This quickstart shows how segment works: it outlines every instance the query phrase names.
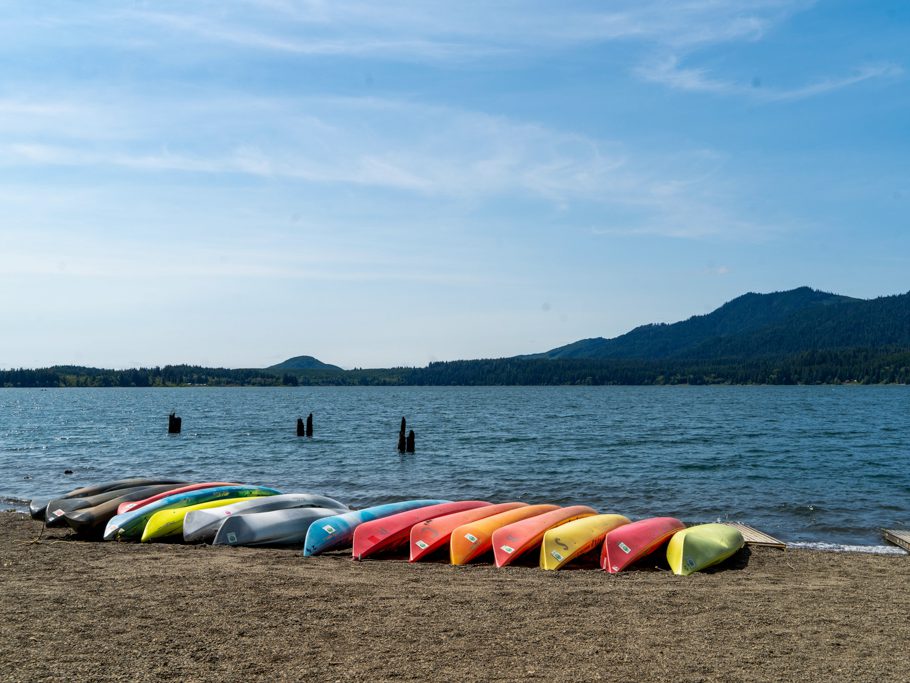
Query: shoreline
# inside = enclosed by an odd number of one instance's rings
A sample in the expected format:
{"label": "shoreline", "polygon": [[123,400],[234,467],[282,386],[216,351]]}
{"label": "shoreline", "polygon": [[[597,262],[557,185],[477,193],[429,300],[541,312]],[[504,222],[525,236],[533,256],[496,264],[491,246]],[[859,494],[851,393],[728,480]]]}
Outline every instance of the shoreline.
{"label": "shoreline", "polygon": [[73,680],[355,680],[619,680],[896,680],[907,674],[900,653],[910,634],[905,608],[910,600],[910,564],[905,556],[755,548],[716,571],[681,578],[657,569],[611,575],[595,570],[545,572],[527,566],[498,570],[486,565],[409,564],[396,559],[352,562],[348,552],[304,559],[297,550],[77,541],[68,530],[50,529],[35,543],[43,525],[22,515],[0,512],[0,669],[10,681]]}

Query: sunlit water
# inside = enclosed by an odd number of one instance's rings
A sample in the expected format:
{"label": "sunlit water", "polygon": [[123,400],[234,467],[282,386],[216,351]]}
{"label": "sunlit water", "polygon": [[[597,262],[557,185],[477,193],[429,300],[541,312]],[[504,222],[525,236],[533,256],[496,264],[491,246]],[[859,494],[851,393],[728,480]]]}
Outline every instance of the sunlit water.
{"label": "sunlit water", "polygon": [[[471,498],[583,504],[636,518],[668,514],[690,522],[740,520],[788,541],[880,546],[879,528],[910,526],[910,387],[825,387],[573,387],[241,388],[0,390],[0,500],[5,508],[97,481],[131,476],[168,475],[189,480],[232,480],[271,485],[286,491],[316,491],[358,506],[409,498]],[[401,416],[417,434],[417,453],[403,456],[395,451]],[[314,412],[315,436],[311,439],[295,437],[295,419]],[[167,414],[173,410],[183,417],[183,434],[167,436]]]}

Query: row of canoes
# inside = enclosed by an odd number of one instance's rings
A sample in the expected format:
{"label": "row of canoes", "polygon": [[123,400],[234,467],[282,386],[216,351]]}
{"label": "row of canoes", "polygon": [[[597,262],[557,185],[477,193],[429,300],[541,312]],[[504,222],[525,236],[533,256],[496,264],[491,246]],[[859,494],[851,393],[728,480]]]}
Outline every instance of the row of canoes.
{"label": "row of canoes", "polygon": [[337,500],[313,493],[281,493],[273,488],[227,482],[188,483],[170,480],[132,479],[107,482],[75,490],[51,500],[33,500],[31,514],[50,526],[69,526],[82,536],[127,541],[179,540],[229,545],[302,545],[305,557],[351,547],[354,559],[363,559],[391,551],[406,549],[411,563],[447,553],[452,565],[462,565],[491,556],[497,567],[504,567],[537,551],[541,569],[556,570],[588,554],[599,553],[600,566],[608,572],[617,573],[663,549],[671,569],[682,576],[718,564],[735,554],[745,544],[739,530],[722,524],[706,524],[688,527],[673,517],[646,518],[634,522],[619,514],[600,514],[590,506],[531,505],[523,502],[451,501],[428,499],[401,501],[353,511]]}

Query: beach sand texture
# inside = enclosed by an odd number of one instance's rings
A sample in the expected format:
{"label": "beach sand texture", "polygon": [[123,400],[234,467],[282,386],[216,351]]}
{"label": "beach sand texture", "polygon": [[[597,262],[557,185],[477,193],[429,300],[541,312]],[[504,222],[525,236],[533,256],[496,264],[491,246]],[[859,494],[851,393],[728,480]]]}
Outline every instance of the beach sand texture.
{"label": "beach sand texture", "polygon": [[0,681],[302,681],[466,680],[471,681],[553,680],[656,681],[907,681],[910,677],[905,647],[910,639],[910,557],[763,549],[748,550],[714,572],[677,578],[668,571],[646,570],[612,576],[597,570],[548,572],[521,566],[498,570],[488,565],[409,564],[402,559],[353,562],[344,553],[306,559],[294,550],[75,541],[69,530],[48,530],[36,544],[42,525],[16,513],[0,513]]}

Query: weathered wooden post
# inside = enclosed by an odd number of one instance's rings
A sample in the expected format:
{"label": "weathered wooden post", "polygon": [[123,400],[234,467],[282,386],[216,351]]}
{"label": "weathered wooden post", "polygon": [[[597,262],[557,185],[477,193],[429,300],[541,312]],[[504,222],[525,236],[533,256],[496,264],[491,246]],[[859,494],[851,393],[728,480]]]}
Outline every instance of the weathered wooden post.
{"label": "weathered wooden post", "polygon": [[305,427],[302,418],[298,418],[296,425],[296,437],[302,437],[306,435]]}
{"label": "weathered wooden post", "polygon": [[169,416],[168,421],[168,434],[178,434],[181,432],[182,424],[182,418],[177,416],[173,411]]}
{"label": "weathered wooden post", "polygon": [[415,434],[414,430],[410,430],[407,437],[406,448],[406,453],[415,453]]}
{"label": "weathered wooden post", "polygon": [[402,417],[398,441],[397,449],[399,453],[405,453],[406,449],[406,438],[405,434],[406,426],[406,421],[404,417]]}
{"label": "weathered wooden post", "polygon": [[313,415],[314,414],[310,413],[307,418],[306,423],[306,437],[313,437]]}

